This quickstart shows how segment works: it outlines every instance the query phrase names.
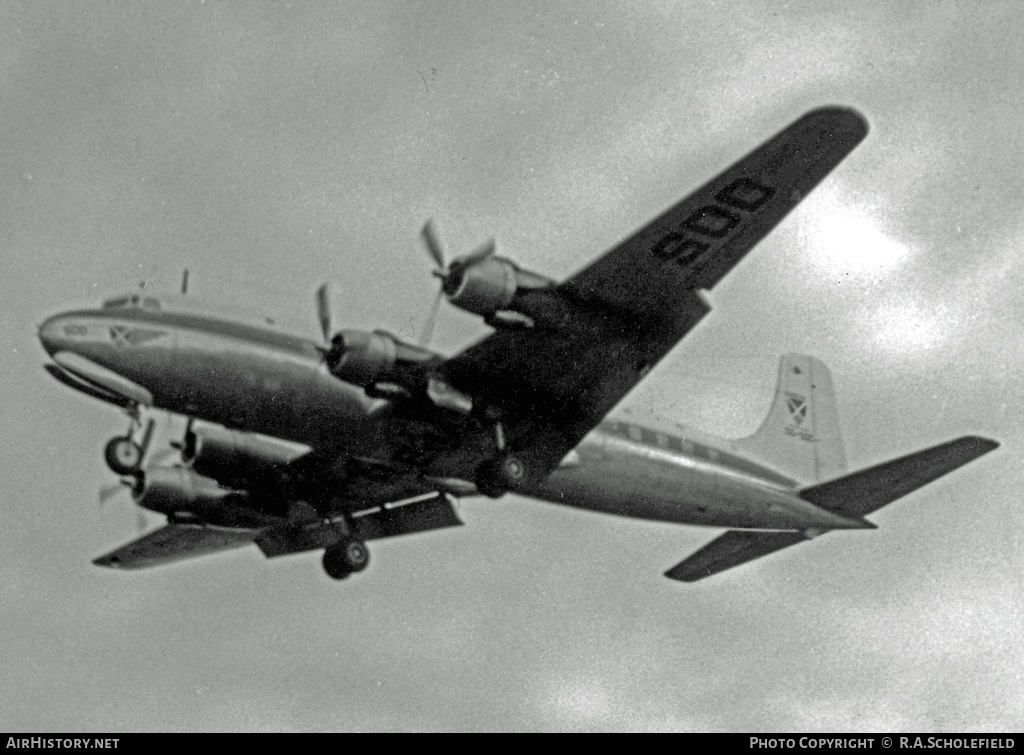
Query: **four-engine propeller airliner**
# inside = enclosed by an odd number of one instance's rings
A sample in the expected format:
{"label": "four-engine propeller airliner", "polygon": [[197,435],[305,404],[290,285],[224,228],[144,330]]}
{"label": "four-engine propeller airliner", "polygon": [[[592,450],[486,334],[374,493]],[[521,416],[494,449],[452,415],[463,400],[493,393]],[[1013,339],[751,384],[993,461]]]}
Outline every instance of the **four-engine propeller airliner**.
{"label": "four-engine propeller airliner", "polygon": [[[875,527],[864,516],[997,447],[994,441],[967,436],[852,474],[847,473],[829,372],[819,360],[799,354],[782,357],[776,398],[762,427],[751,437],[737,441],[714,439],[668,425],[646,426],[609,414],[613,408],[711,309],[701,291],[712,287],[866,136],[868,124],[853,110],[831,106],[810,112],[580,271],[559,283],[495,255],[493,242],[448,264],[430,223],[422,233],[449,302],[484,319],[493,332],[451,359],[382,331],[332,330],[326,288],[317,297],[323,343],[267,326],[217,317],[142,291],[104,302],[102,308],[63,312],[44,321],[38,338],[52,359],[45,367],[59,382],[127,410],[129,431],[107,443],[105,457],[112,471],[127,478],[138,506],[166,515],[166,525],[95,560],[98,565],[134,570],[255,542],[266,557],[322,549],[324,570],[338,580],[367,567],[367,540],[460,525],[453,499],[480,494],[497,497],[509,492],[570,506],[644,519],[728,528],[727,532],[665,573],[674,580],[693,581],[830,531]],[[160,466],[150,455],[154,408],[189,418],[178,463]]]}

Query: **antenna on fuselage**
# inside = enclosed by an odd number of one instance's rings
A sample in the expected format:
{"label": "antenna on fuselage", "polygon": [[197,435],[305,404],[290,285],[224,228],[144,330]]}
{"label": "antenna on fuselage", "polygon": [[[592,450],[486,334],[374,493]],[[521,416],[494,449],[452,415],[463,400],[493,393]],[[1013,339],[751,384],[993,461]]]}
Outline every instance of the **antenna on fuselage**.
{"label": "antenna on fuselage", "polygon": [[184,295],[187,293],[189,273],[189,271],[186,267],[183,271],[183,275],[181,287],[181,294]]}

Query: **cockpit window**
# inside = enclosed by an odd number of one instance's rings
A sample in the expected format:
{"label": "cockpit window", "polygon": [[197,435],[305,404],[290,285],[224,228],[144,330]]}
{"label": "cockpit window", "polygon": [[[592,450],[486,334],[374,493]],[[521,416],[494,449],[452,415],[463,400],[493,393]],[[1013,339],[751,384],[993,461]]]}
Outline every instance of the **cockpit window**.
{"label": "cockpit window", "polygon": [[126,308],[130,307],[135,308],[142,308],[152,310],[160,310],[161,306],[159,300],[154,297],[141,297],[138,295],[130,295],[109,299],[104,301],[102,307],[106,309]]}

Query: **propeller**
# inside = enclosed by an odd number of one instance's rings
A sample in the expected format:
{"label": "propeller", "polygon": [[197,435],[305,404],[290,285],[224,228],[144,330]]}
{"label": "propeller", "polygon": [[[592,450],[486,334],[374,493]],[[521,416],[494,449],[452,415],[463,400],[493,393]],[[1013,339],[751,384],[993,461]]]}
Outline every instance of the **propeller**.
{"label": "propeller", "polygon": [[322,335],[325,342],[330,342],[331,338],[330,292],[328,283],[324,283],[316,290],[316,297],[317,313]]}
{"label": "propeller", "polygon": [[[127,475],[120,478],[117,482],[100,487],[98,494],[98,503],[101,509],[110,501],[120,494],[133,489],[138,481],[137,476]],[[158,465],[181,450],[175,446],[163,449],[155,453],[149,458],[148,465]],[[135,523],[137,534],[141,534],[146,529],[147,520],[142,509],[134,505],[136,519]]]}
{"label": "propeller", "polygon": [[421,231],[421,235],[427,248],[428,253],[437,266],[433,274],[442,280],[442,292],[450,296],[457,292],[462,282],[465,271],[493,255],[496,250],[496,244],[494,238],[490,239],[478,248],[469,254],[454,260],[445,267],[445,256],[432,221],[428,220]]}
{"label": "propeller", "polygon": [[[100,488],[99,495],[99,506],[102,507],[111,500],[120,494],[133,488],[136,482],[135,478],[131,477],[123,477],[117,482]],[[136,506],[135,508],[135,526],[136,534],[139,535],[146,529],[148,522],[142,509]]]}
{"label": "propeller", "polygon": [[436,265],[433,275],[441,280],[441,285],[433,303],[419,341],[420,346],[425,347],[431,339],[441,300],[445,295],[452,296],[459,290],[466,270],[492,256],[496,249],[493,237],[472,253],[456,259],[447,265],[443,248],[437,235],[432,219],[429,219],[422,228],[421,235],[429,255]]}
{"label": "propeller", "polygon": [[99,489],[98,501],[101,508],[110,500],[118,494],[123,492],[133,486],[134,482],[131,478],[126,477],[120,479],[118,482],[103,486]]}
{"label": "propeller", "polygon": [[324,362],[330,365],[335,364],[341,357],[346,347],[340,333],[332,335],[332,317],[330,309],[330,287],[328,283],[324,283],[316,290],[316,306],[318,319],[324,343],[319,349],[323,357]]}

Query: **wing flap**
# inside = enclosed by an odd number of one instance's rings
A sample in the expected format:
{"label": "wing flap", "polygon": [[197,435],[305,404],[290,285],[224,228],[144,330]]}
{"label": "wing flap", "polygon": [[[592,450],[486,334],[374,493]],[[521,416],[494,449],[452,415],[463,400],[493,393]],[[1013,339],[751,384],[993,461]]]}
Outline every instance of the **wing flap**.
{"label": "wing flap", "polygon": [[259,534],[260,530],[228,528],[197,524],[169,524],[140,538],[130,542],[94,560],[93,565],[132,570],[157,566],[181,560],[203,556],[247,545]]}
{"label": "wing flap", "polygon": [[[450,501],[444,496],[436,496],[426,500],[418,500],[403,504],[382,506],[353,516],[351,520],[351,535],[363,540],[372,540],[463,525]],[[316,521],[276,527],[261,534],[256,540],[257,545],[268,558],[329,547],[340,540],[341,533],[332,522]]]}

